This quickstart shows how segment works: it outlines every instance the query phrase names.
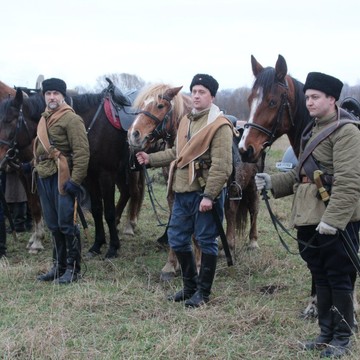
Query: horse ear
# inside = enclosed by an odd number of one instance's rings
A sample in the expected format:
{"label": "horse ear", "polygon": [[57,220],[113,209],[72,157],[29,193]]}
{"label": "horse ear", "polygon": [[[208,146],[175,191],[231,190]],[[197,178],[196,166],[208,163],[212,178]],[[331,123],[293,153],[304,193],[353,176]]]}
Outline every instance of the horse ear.
{"label": "horse ear", "polygon": [[16,94],[14,100],[14,105],[19,108],[20,108],[20,107],[23,103],[23,93],[21,89],[19,88],[16,89]]}
{"label": "horse ear", "polygon": [[279,55],[276,63],[275,70],[276,74],[276,78],[279,82],[283,83],[285,82],[285,78],[287,74],[287,65],[285,59],[282,55]]}
{"label": "horse ear", "polygon": [[170,98],[171,99],[173,99],[179,92],[182,88],[184,86],[180,86],[180,87],[171,88],[166,90],[164,95]]}
{"label": "horse ear", "polygon": [[257,77],[259,73],[263,70],[263,66],[259,63],[257,61],[253,55],[251,55],[251,59],[252,69],[254,76]]}

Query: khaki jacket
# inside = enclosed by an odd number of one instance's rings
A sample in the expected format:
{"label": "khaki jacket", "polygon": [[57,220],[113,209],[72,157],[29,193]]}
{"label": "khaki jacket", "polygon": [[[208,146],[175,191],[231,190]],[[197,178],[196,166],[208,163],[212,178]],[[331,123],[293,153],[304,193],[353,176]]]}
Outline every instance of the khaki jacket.
{"label": "khaki jacket", "polygon": [[[203,170],[202,174],[206,184],[204,192],[209,198],[214,199],[218,196],[224,186],[226,186],[227,181],[232,171],[232,150],[233,132],[230,122],[226,121],[227,125],[219,127],[212,139],[208,150],[197,159],[205,162],[207,168]],[[189,165],[181,168],[176,168],[173,179],[172,188],[175,192],[182,192],[203,191],[196,177],[194,181],[189,181]],[[177,158],[177,147],[178,141],[176,141],[174,147],[170,149],[149,155],[150,166],[157,167],[167,166]],[[189,138],[190,138],[208,124],[209,109],[196,114],[190,113],[180,121],[190,119]]]}
{"label": "khaki jacket", "polygon": [[[316,225],[321,221],[336,228],[343,230],[349,222],[360,220],[360,131],[354,124],[346,124],[339,128],[319,144],[313,152],[313,156],[318,162],[320,169],[326,174],[334,176],[330,199],[327,208],[318,195],[318,191],[316,185],[312,183],[299,183],[296,175],[298,170],[294,169],[288,173],[278,174],[271,176],[272,186],[272,192],[275,198],[283,197],[287,195],[294,194],[291,218],[292,226],[296,226]],[[340,110],[335,114],[327,118],[319,119],[316,118],[309,144],[318,133],[338,119],[340,119]]]}
{"label": "khaki jacket", "polygon": [[[53,125],[48,130],[49,140],[60,152],[66,156],[71,173],[71,178],[76,184],[80,185],[86,176],[90,154],[89,145],[84,123],[81,117],[72,112],[69,112],[64,115]],[[54,174],[58,171],[56,162],[52,158],[37,162],[36,167],[39,176],[45,178]],[[37,159],[47,155],[47,153],[41,143],[39,141],[35,150],[35,155]],[[46,112],[42,114],[46,119],[47,117]]]}

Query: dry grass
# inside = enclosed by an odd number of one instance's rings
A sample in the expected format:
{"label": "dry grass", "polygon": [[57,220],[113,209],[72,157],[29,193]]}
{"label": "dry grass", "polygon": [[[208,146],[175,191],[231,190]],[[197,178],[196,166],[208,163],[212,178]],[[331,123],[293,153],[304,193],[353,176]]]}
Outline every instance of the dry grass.
{"label": "dry grass", "polygon": [[[0,261],[0,359],[179,359],[318,359],[318,352],[304,352],[300,347],[300,342],[316,335],[318,330],[316,322],[303,319],[299,316],[306,305],[310,289],[310,277],[305,265],[299,256],[288,254],[279,242],[263,203],[261,209],[259,224],[259,250],[248,252],[242,242],[238,246],[235,266],[228,268],[224,257],[219,260],[211,301],[208,306],[198,309],[186,309],[183,305],[168,302],[165,297],[181,286],[181,279],[166,283],[160,282],[159,273],[166,260],[167,254],[157,248],[155,239],[163,233],[163,228],[158,226],[147,197],[135,237],[122,237],[121,257],[112,261],[99,259],[84,260],[83,269],[85,273],[82,281],[68,286],[59,286],[39,283],[35,280],[38,273],[49,266],[51,249],[50,243],[46,242],[46,250],[37,256],[27,254],[25,248],[28,234],[22,234],[17,244],[8,237],[8,258]],[[274,210],[285,222],[290,208],[291,198],[271,201]],[[272,164],[281,159],[283,148],[288,145],[285,140],[283,145],[275,147],[268,153],[267,170],[273,170]],[[159,201],[165,205],[164,186],[155,184],[154,189]],[[344,359],[359,358],[360,346],[355,335],[353,353]],[[296,245],[293,240],[287,239],[292,250],[296,251]],[[91,245],[84,240],[84,251]],[[165,222],[168,216],[165,212],[162,216]]]}

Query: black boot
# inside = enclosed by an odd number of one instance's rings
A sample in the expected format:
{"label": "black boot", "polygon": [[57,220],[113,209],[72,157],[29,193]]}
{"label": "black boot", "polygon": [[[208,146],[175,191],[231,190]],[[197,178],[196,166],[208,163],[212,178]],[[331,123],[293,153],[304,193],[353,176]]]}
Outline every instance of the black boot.
{"label": "black boot", "polygon": [[333,338],[326,349],[322,350],[320,357],[323,358],[330,357],[335,358],[339,358],[348,353],[351,345],[350,340],[352,333],[354,317],[353,292],[345,291],[339,291],[333,290],[332,296],[333,300],[333,308],[332,308],[334,320],[334,329]]}
{"label": "black boot", "polygon": [[36,278],[40,281],[52,281],[60,277],[65,273],[66,267],[66,244],[65,235],[59,231],[55,231],[52,233],[53,243],[53,267],[46,273],[41,275]]}
{"label": "black boot", "polygon": [[80,237],[73,235],[65,235],[67,247],[66,272],[60,277],[56,281],[57,284],[68,284],[74,282],[78,280],[80,276],[80,272],[81,268],[80,269],[81,253],[81,246]]}
{"label": "black boot", "polygon": [[317,303],[318,311],[318,322],[320,329],[320,335],[316,337],[313,341],[306,342],[304,346],[306,350],[320,349],[324,348],[333,338],[333,312],[331,311],[332,303],[332,293],[330,287],[324,287],[316,286]]}
{"label": "black boot", "polygon": [[178,302],[191,298],[196,291],[197,287],[197,271],[194,257],[192,252],[175,252],[181,268],[183,280],[183,289],[174,294],[169,296],[167,300]]}
{"label": "black boot", "polygon": [[0,221],[0,258],[1,258],[6,256],[6,248],[7,250],[6,243],[6,235],[7,237],[6,231],[5,220],[4,215]]}
{"label": "black boot", "polygon": [[216,255],[211,255],[202,253],[202,256],[200,272],[198,280],[198,284],[197,289],[193,296],[189,299],[185,301],[185,307],[198,307],[208,302],[210,293],[214,278],[216,269],[217,257]]}

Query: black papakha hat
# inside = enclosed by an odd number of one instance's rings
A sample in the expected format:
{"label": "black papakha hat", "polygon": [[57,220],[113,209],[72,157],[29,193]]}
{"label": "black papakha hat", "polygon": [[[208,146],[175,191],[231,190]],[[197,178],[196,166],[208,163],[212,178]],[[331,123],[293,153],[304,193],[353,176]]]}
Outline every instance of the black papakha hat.
{"label": "black papakha hat", "polygon": [[308,89],[312,89],[321,91],[328,95],[333,96],[337,100],[339,99],[343,84],[340,80],[332,76],[323,73],[317,72],[310,72],[308,75],[303,89],[304,93]]}
{"label": "black papakha hat", "polygon": [[192,91],[193,86],[197,85],[201,85],[207,88],[210,92],[213,97],[215,97],[219,86],[218,82],[211,76],[207,74],[199,74],[195,75],[190,85],[190,91]]}
{"label": "black papakha hat", "polygon": [[66,96],[66,84],[63,80],[56,78],[49,78],[51,79],[47,79],[42,82],[42,91],[44,95],[46,91],[57,91],[61,93],[65,98]]}

